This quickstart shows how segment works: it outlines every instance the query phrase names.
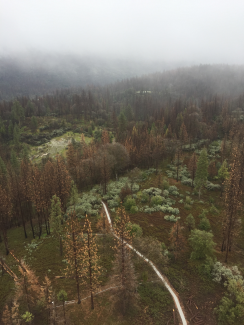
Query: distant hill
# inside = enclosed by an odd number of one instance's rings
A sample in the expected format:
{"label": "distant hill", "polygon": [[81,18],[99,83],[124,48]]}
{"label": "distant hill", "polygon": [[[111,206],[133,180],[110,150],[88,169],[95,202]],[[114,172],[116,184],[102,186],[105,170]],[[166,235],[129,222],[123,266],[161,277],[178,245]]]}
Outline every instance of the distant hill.
{"label": "distant hill", "polygon": [[124,91],[130,88],[137,92],[144,91],[150,91],[163,94],[172,98],[176,98],[182,96],[186,98],[199,99],[208,98],[209,96],[218,95],[227,98],[235,98],[244,93],[244,66],[233,66],[221,64],[222,65],[202,65],[173,69],[169,71],[155,73],[136,78],[132,78],[128,80],[124,80],[114,84],[113,87],[120,91]]}
{"label": "distant hill", "polygon": [[76,87],[84,87],[91,84],[103,86],[106,84],[115,82],[120,80],[154,72],[168,70],[176,67],[182,65],[182,63],[174,64],[167,64],[163,62],[150,62],[127,60],[111,59],[107,59],[96,57],[80,57],[73,55],[65,55],[34,53],[18,56],[4,56],[0,57],[0,100],[8,100],[20,96],[30,96],[51,93],[57,89],[62,89]]}

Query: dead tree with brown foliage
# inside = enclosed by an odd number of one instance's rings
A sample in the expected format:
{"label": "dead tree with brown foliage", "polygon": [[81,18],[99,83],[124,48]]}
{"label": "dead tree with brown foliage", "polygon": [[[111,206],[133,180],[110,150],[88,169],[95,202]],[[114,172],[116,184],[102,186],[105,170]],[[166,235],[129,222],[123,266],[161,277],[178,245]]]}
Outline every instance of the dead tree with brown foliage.
{"label": "dead tree with brown foliage", "polygon": [[244,163],[243,156],[244,158],[243,150],[240,150],[240,148],[234,147],[232,155],[232,162],[229,177],[225,182],[224,201],[224,213],[222,225],[223,237],[221,252],[226,251],[225,262],[227,263],[228,259],[228,255],[232,248],[233,243],[233,239],[238,233],[239,225],[240,213],[242,209],[242,189],[244,173]]}
{"label": "dead tree with brown foliage", "polygon": [[12,215],[12,206],[10,194],[7,190],[3,189],[1,185],[0,186],[0,229],[2,233],[3,237],[4,246],[5,246],[6,255],[10,254],[9,253],[8,241],[7,232],[8,229],[10,224],[10,220]]}
{"label": "dead tree with brown foliage", "polygon": [[127,309],[129,305],[133,304],[134,298],[135,300],[136,283],[134,269],[131,259],[131,250],[128,248],[127,243],[130,244],[132,243],[132,237],[128,228],[128,224],[130,221],[129,217],[126,213],[124,207],[121,206],[117,211],[117,220],[114,226],[114,232],[117,237],[115,246],[116,256],[114,270],[118,275],[120,280],[121,288],[119,294],[122,301],[122,313],[125,314]]}
{"label": "dead tree with brown foliage", "polygon": [[81,242],[82,236],[82,228],[78,219],[74,210],[68,217],[65,227],[65,238],[64,242],[65,258],[68,262],[67,267],[65,272],[65,276],[75,278],[77,291],[78,303],[79,304],[81,303],[80,296],[80,278],[83,277],[84,273],[82,258],[83,258]]}
{"label": "dead tree with brown foliage", "polygon": [[96,290],[99,285],[100,268],[98,264],[99,258],[97,252],[98,250],[96,242],[96,236],[93,235],[91,227],[91,223],[86,216],[85,222],[83,230],[82,243],[82,256],[83,254],[82,260],[84,276],[84,280],[89,289],[90,293],[91,301],[91,309],[94,309],[94,294]]}

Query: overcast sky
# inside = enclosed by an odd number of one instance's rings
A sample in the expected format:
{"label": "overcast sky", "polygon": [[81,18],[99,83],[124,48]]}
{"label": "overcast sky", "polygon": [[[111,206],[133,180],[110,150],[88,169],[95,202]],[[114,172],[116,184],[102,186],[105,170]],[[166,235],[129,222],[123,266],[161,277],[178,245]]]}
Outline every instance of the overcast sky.
{"label": "overcast sky", "polygon": [[219,63],[244,64],[244,0],[238,0],[87,0],[0,0],[0,53],[40,50],[46,52],[52,52],[100,55],[121,58],[145,59],[169,61],[185,61],[197,63]]}

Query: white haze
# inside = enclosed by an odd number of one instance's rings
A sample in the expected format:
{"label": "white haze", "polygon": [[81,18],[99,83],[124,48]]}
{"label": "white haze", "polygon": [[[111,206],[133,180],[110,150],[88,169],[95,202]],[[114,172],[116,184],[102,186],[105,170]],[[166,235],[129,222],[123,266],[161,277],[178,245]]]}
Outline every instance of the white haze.
{"label": "white haze", "polygon": [[72,54],[86,56],[98,56],[116,59],[145,60],[156,61],[202,63],[217,63],[244,64],[244,43],[243,39],[244,23],[243,15],[244,11],[244,1],[238,0],[102,0],[0,0],[0,54],[4,55],[40,51],[44,53]]}

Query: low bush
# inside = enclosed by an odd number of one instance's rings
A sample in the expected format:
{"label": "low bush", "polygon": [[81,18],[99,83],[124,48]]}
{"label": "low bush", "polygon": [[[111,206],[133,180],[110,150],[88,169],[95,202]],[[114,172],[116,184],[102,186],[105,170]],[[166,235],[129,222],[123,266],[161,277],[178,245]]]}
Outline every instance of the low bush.
{"label": "low bush", "polygon": [[132,206],[130,209],[131,214],[132,213],[135,213],[139,211],[138,207],[136,206]]}
{"label": "low bush", "polygon": [[239,271],[237,266],[229,267],[229,268],[225,266],[220,262],[216,262],[213,266],[213,269],[211,273],[214,282],[221,283],[225,285],[226,286],[228,281],[233,279],[237,281],[240,280],[244,279],[243,278],[241,275],[240,271]]}
{"label": "low bush", "polygon": [[163,217],[165,218],[164,219],[168,221],[175,222],[177,222],[180,218],[181,217],[176,217],[173,215],[167,215]]}
{"label": "low bush", "polygon": [[201,230],[207,231],[211,230],[211,228],[209,220],[205,217],[203,217],[200,222],[198,228]]}
{"label": "low bush", "polygon": [[153,197],[152,196],[151,203],[153,206],[156,205],[160,205],[164,202],[163,201],[164,198],[158,195],[157,195]]}
{"label": "low bush", "polygon": [[129,211],[130,211],[130,210],[132,206],[136,206],[136,202],[135,199],[134,199],[130,197],[128,197],[125,202],[124,205],[126,210]]}

